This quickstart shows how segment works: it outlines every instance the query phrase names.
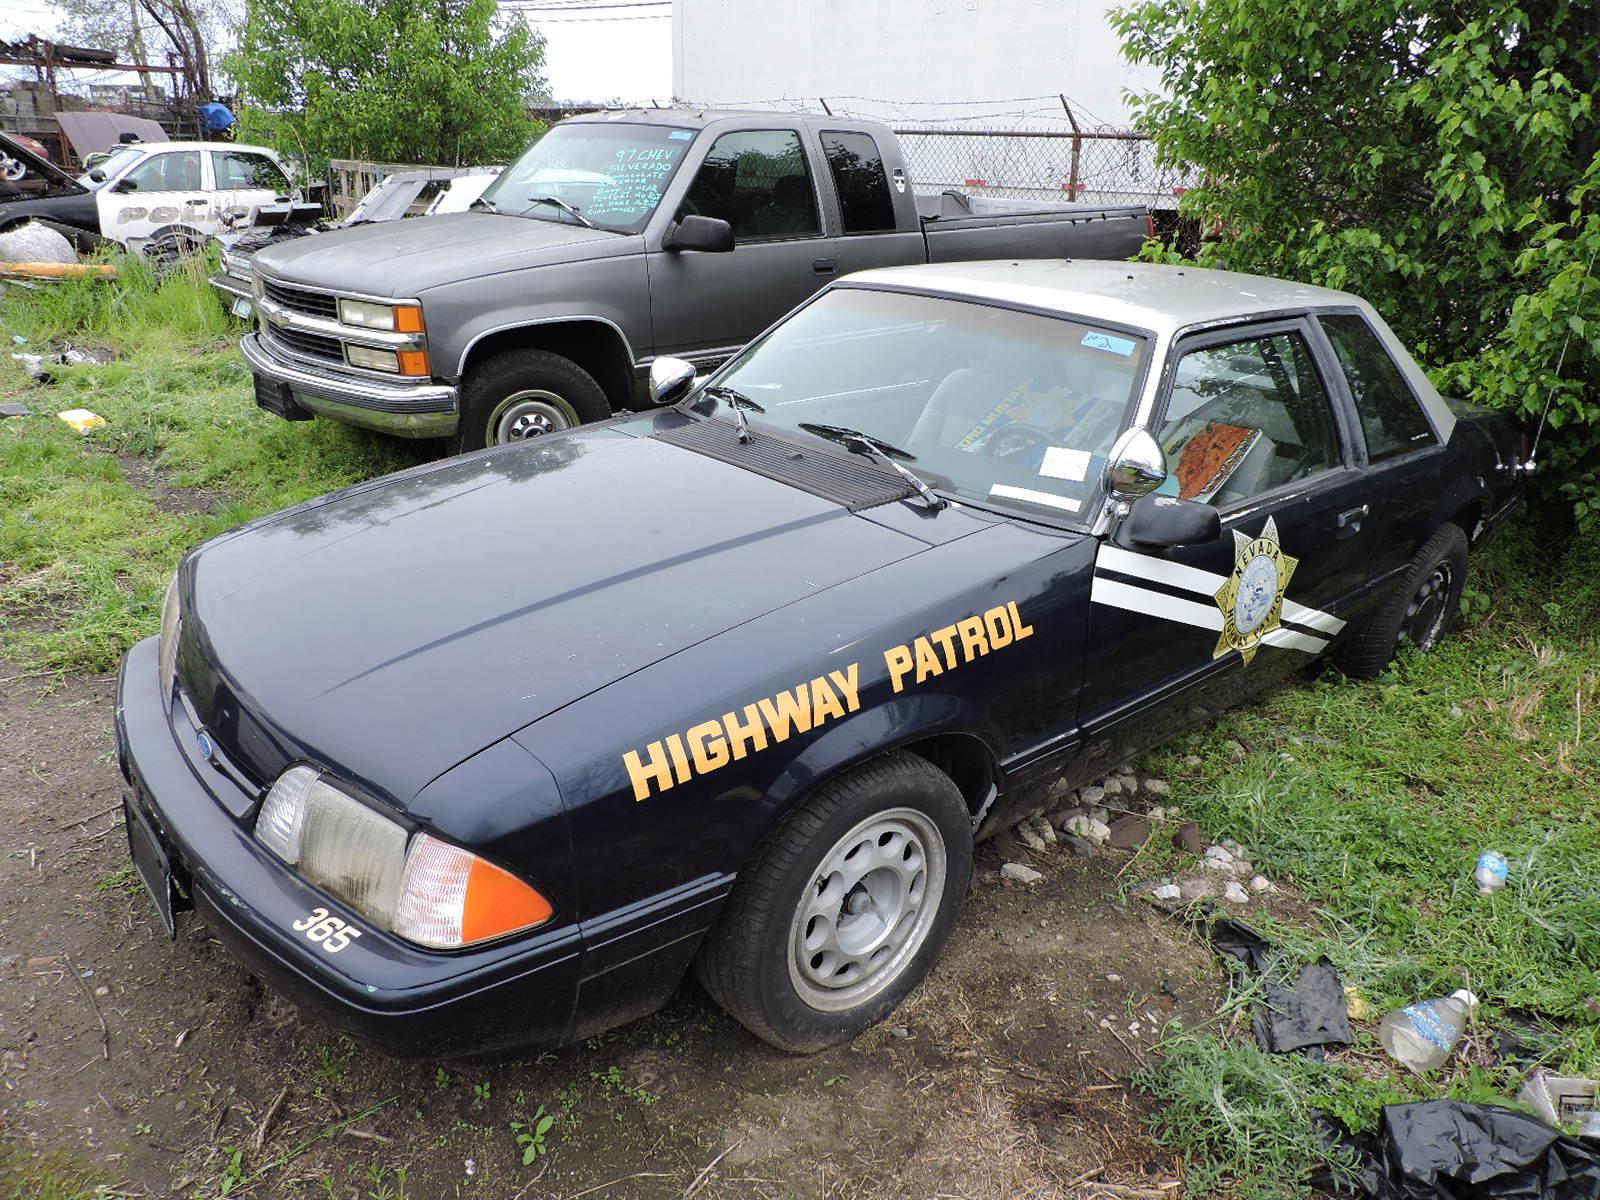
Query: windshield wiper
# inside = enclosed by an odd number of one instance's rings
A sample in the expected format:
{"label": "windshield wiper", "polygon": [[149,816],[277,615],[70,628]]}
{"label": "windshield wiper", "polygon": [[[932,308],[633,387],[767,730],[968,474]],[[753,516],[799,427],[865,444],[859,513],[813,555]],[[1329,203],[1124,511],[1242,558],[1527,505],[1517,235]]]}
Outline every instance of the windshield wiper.
{"label": "windshield wiper", "polygon": [[526,198],[529,204],[549,204],[570,215],[577,221],[584,226],[591,229],[599,229],[596,225],[583,215],[578,208],[557,197],[548,195],[537,195]]}
{"label": "windshield wiper", "polygon": [[931,510],[940,510],[948,506],[948,501],[934,493],[927,483],[896,460],[916,461],[915,456],[882,440],[853,429],[834,425],[806,422],[800,422],[798,428],[843,445],[850,450],[862,452],[892,469],[910,485]]}
{"label": "windshield wiper", "polygon": [[737,390],[723,385],[713,385],[704,389],[708,394],[725,402],[732,410],[739,441],[747,444],[751,436],[745,410],[748,409],[765,414],[766,408]]}
{"label": "windshield wiper", "polygon": [[469,205],[469,209],[481,208],[491,213],[498,214],[499,210],[493,201],[480,196],[472,201]]}

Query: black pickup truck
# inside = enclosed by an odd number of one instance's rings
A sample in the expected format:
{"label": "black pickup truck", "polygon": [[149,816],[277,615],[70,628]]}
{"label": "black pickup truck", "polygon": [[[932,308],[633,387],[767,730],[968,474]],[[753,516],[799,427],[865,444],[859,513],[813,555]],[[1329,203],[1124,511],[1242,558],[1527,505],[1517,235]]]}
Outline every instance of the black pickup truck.
{"label": "black pickup truck", "polygon": [[262,406],[291,419],[320,415],[406,437],[450,437],[458,451],[528,438],[642,406],[645,377],[655,356],[672,355],[712,368],[785,313],[837,277],[868,268],[989,259],[1129,259],[1151,230],[1147,210],[978,198],[957,192],[915,194],[894,133],[885,125],[830,116],[665,109],[588,114],[557,124],[497,178],[471,212],[338,231],[263,249],[252,262],[259,328],[242,341]]}

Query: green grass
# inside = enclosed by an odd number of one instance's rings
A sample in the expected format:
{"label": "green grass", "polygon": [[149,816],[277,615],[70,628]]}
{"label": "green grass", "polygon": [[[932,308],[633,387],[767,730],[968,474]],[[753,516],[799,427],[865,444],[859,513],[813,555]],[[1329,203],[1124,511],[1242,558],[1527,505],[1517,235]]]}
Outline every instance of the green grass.
{"label": "green grass", "polygon": [[[1527,1067],[1498,1061],[1493,1035],[1514,1025],[1549,1067],[1568,1073],[1600,1076],[1600,818],[1600,543],[1543,541],[1520,525],[1474,561],[1475,618],[1431,656],[1405,655],[1374,683],[1352,683],[1331,670],[1274,692],[1155,755],[1153,768],[1168,775],[1184,810],[1214,838],[1237,837],[1266,875],[1297,887],[1318,909],[1305,923],[1256,922],[1296,966],[1325,954],[1375,1007],[1372,1019],[1358,1026],[1358,1046],[1323,1067],[1260,1052],[1248,1040],[1248,1022],[1230,1039],[1192,1031],[1176,1034],[1143,1085],[1169,1104],[1157,1121],[1158,1136],[1189,1153],[1197,1193],[1292,1194],[1318,1153],[1301,1113],[1306,1099],[1360,1128],[1376,1123],[1383,1102],[1439,1096],[1510,1102]],[[1419,1079],[1390,1064],[1370,1035],[1377,1015],[1402,1004],[1466,986],[1482,998],[1470,1049],[1432,1078]],[[1470,877],[1478,853],[1500,849],[1512,864],[1506,889],[1481,897]],[[1230,740],[1248,748],[1243,762],[1234,761]]]}
{"label": "green grass", "polygon": [[89,1200],[106,1195],[111,1185],[103,1173],[91,1165],[59,1152],[36,1153],[0,1139],[0,1200]]}
{"label": "green grass", "polygon": [[[37,386],[8,354],[0,356],[0,398],[25,402],[35,415],[0,421],[0,642],[26,662],[54,669],[110,670],[127,647],[156,628],[165,585],[184,550],[245,520],[425,459],[430,448],[380,437],[325,420],[292,425],[256,409],[236,341],[242,329],[225,316],[198,266],[160,283],[141,264],[124,262],[117,285],[75,281],[30,292],[13,291],[0,302],[0,343],[35,352],[64,344],[110,347],[119,357],[109,365],[59,368],[53,385]],[[108,424],[82,437],[54,414],[82,407],[104,416]]]}

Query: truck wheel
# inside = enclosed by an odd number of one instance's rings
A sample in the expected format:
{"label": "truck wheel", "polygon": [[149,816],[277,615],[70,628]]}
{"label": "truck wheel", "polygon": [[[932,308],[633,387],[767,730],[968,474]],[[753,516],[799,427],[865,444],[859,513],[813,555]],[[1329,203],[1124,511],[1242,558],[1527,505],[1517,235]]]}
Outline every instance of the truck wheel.
{"label": "truck wheel", "polygon": [[1468,540],[1461,528],[1453,523],[1444,525],[1423,545],[1404,578],[1335,652],[1334,663],[1344,674],[1357,679],[1374,679],[1390,661],[1402,641],[1426,653],[1444,637],[1458,612],[1467,577]]}
{"label": "truck wheel", "polygon": [[570,360],[544,351],[517,351],[498,355],[474,367],[462,390],[461,415],[451,449],[458,453],[553,433],[610,416],[612,411],[603,391],[593,377]]}
{"label": "truck wheel", "polygon": [[765,840],[754,863],[743,872],[695,961],[697,977],[720,1006],[762,1040],[792,1053],[812,1052],[850,1039],[886,1017],[927,974],[943,948],[969,886],[972,867],[971,821],[961,794],[949,777],[915,754],[894,751],[836,778],[785,818]]}

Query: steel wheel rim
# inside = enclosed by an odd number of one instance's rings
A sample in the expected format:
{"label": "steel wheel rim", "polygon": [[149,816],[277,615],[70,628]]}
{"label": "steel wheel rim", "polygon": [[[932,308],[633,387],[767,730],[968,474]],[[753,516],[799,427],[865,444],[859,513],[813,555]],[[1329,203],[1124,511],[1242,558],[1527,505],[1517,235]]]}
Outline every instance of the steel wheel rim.
{"label": "steel wheel rim", "polygon": [[925,943],[941,904],[948,860],[942,834],[927,814],[902,806],[874,814],[857,824],[826,852],[800,896],[790,927],[788,962],[791,982],[801,999],[816,1010],[834,1012],[852,1009],[879,995],[897,981]]}
{"label": "steel wheel rim", "polygon": [[522,441],[571,428],[579,423],[570,405],[557,394],[543,389],[524,389],[503,399],[491,415],[488,425],[490,446]]}
{"label": "steel wheel rim", "polygon": [[1448,615],[1448,602],[1453,583],[1453,569],[1449,563],[1438,563],[1408,603],[1401,627],[1403,637],[1421,650],[1431,649],[1438,639]]}

